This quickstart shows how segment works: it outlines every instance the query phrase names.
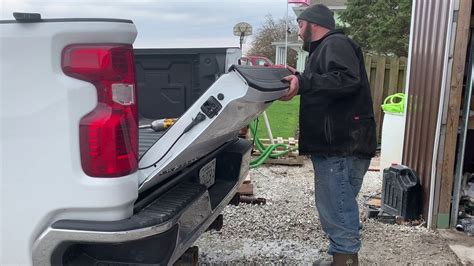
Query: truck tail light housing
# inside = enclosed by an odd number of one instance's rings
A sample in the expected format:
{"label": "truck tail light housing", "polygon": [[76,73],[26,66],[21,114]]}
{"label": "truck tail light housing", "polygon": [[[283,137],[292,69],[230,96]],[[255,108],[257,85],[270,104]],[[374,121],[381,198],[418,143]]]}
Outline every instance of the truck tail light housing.
{"label": "truck tail light housing", "polygon": [[62,69],[66,75],[92,83],[97,89],[98,104],[95,108],[81,119],[79,128],[81,160],[82,167],[85,173],[92,177],[118,177],[130,174],[136,171],[138,167],[138,118],[137,113],[136,90],[133,50],[132,45],[112,44],[101,45],[89,44],[76,44],[65,47],[62,53]]}

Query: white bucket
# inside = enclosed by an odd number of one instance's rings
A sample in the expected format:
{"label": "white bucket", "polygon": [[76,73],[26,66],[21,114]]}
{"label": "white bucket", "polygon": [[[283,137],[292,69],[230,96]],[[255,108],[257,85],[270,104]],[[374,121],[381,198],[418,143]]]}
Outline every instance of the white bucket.
{"label": "white bucket", "polygon": [[380,168],[382,175],[384,169],[390,167],[392,163],[401,164],[403,149],[403,145],[405,126],[405,115],[403,114],[385,113],[383,121],[381,139],[381,149]]}

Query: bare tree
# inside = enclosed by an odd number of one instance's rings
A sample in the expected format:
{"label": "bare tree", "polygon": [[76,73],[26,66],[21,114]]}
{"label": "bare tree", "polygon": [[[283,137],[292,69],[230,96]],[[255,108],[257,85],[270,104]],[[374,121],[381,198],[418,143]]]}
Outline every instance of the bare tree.
{"label": "bare tree", "polygon": [[[288,31],[288,39],[293,41],[297,40],[297,35],[298,29],[294,18],[290,18],[288,22],[288,28],[286,28],[285,18],[275,21],[269,13],[265,18],[265,21],[261,27],[257,29],[256,33],[248,51],[247,55],[264,56],[275,62],[276,47],[272,45],[272,42],[285,41],[285,31]],[[296,64],[297,53],[293,49],[288,49],[288,53],[287,64],[294,67]]]}

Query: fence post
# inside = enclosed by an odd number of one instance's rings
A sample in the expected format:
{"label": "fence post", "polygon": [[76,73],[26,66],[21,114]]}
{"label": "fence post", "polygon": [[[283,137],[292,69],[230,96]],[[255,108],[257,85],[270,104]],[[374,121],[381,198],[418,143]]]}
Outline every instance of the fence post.
{"label": "fence post", "polygon": [[365,66],[367,74],[367,77],[370,83],[370,78],[372,66],[372,56],[370,55],[365,55]]}
{"label": "fence post", "polygon": [[404,57],[400,59],[400,61],[403,65],[403,78],[402,83],[403,85],[402,92],[405,92],[406,81],[407,75],[407,66],[408,62],[406,57]]}
{"label": "fence post", "polygon": [[392,57],[391,60],[390,67],[389,86],[388,91],[388,95],[390,95],[394,94],[398,91],[399,91],[398,85],[399,73],[399,69],[400,61],[398,57]]}
{"label": "fence post", "polygon": [[380,137],[381,125],[382,119],[382,115],[381,104],[383,100],[384,84],[386,64],[386,57],[384,56],[379,55],[378,57],[377,55],[377,61],[376,76],[374,90],[375,88],[374,95],[374,104],[375,118],[377,130],[377,136]]}

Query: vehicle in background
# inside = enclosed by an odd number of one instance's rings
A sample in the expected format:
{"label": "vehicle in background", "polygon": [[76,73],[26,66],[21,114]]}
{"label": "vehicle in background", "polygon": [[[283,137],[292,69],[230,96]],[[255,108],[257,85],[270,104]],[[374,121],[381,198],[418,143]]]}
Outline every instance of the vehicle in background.
{"label": "vehicle in background", "polygon": [[251,55],[253,56],[245,56],[241,58],[240,59],[241,65],[259,66],[263,66],[273,68],[285,68],[285,66],[283,65],[278,65],[273,63],[269,58],[262,56],[255,56]]}

